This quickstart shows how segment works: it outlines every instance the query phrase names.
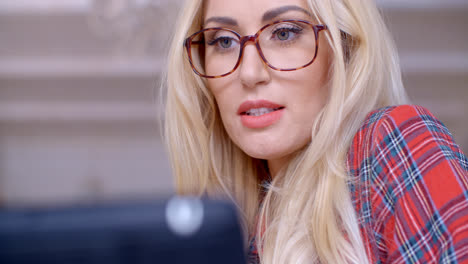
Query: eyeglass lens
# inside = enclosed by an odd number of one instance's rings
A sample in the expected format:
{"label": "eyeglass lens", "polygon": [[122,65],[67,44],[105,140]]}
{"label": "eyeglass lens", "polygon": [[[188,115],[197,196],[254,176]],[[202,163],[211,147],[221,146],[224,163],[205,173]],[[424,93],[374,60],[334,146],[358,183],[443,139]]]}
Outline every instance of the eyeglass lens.
{"label": "eyeglass lens", "polygon": [[[316,50],[316,41],[313,26],[299,21],[292,22],[283,22],[270,25],[261,32],[258,38],[258,43],[266,61],[272,66],[278,69],[285,70],[299,68],[308,64],[314,59]],[[239,37],[232,32],[226,30],[216,29],[204,31],[192,38],[191,53],[192,61],[194,66],[197,71],[204,75],[211,76],[219,76],[231,72],[235,67],[239,59],[241,50]]]}

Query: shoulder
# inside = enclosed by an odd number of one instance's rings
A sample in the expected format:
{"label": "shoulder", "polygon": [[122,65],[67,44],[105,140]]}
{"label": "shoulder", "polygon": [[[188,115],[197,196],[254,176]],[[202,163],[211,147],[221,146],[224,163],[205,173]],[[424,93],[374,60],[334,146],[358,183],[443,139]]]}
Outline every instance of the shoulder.
{"label": "shoulder", "polygon": [[[437,255],[434,251],[446,252],[451,257],[461,253],[462,241],[468,237],[467,226],[468,216],[468,160],[454,141],[448,129],[431,113],[421,106],[404,105],[387,107],[373,111],[366,118],[355,136],[348,157],[349,171],[354,180],[350,185],[355,206],[362,224],[374,230],[366,235],[369,241],[375,241],[375,254],[393,259],[403,259],[411,252],[417,252],[422,256],[427,256],[421,245],[431,254]],[[455,246],[446,247],[445,241],[449,241]],[[427,234],[422,239],[420,234]]]}
{"label": "shoulder", "polygon": [[404,144],[407,140],[412,141],[423,131],[437,130],[446,137],[452,138],[450,133],[441,122],[434,117],[428,110],[420,106],[410,105],[401,105],[397,106],[390,106],[378,109],[373,111],[368,114],[358,130],[355,134],[348,152],[348,164],[352,174],[356,174],[355,172],[364,165],[369,165],[370,159],[374,158],[378,151],[383,151],[389,147],[395,147],[399,144]]}
{"label": "shoulder", "polygon": [[[420,106],[410,105],[401,105],[382,108],[369,113],[352,141],[347,160],[351,191],[355,200],[362,202],[363,209],[368,210],[362,214],[370,221],[370,216],[378,221],[395,213],[400,202],[411,196],[418,197],[437,204],[438,207],[459,196],[463,198],[468,189],[468,160],[454,140],[448,129],[431,113],[426,109]],[[414,193],[424,189],[424,194]]]}
{"label": "shoulder", "polygon": [[350,151],[352,158],[356,158],[362,161],[363,156],[373,155],[384,154],[389,151],[394,154],[395,151],[417,151],[423,144],[425,149],[433,147],[448,147],[453,151],[461,153],[450,132],[443,123],[439,120],[428,110],[422,106],[410,105],[401,105],[399,106],[391,106],[378,109],[368,114],[354,137]]}
{"label": "shoulder", "polygon": [[449,131],[442,122],[435,117],[429,110],[421,106],[413,105],[402,105],[398,106],[391,106],[379,109],[376,110],[368,114],[358,133],[372,133],[372,138],[377,139],[374,137],[384,137],[393,134],[398,134],[403,132],[408,133],[420,132],[425,130],[436,133],[453,140],[452,136]]}
{"label": "shoulder", "polygon": [[446,126],[424,107],[412,105],[404,105],[384,108],[372,112],[366,120],[373,129],[365,133],[369,133],[370,152],[373,157],[373,175],[388,182],[403,184],[408,184],[407,180],[415,183],[424,179],[425,183],[432,177],[439,177],[443,175],[450,177],[449,175],[466,176],[468,169],[468,161],[455,141]]}
{"label": "shoulder", "polygon": [[468,167],[468,161],[444,124],[433,115],[430,111],[423,107],[414,105],[402,105],[382,108],[369,113],[354,138],[351,149],[351,157],[360,161],[357,167],[365,160],[372,164],[373,176],[387,180],[393,173],[396,180],[411,172],[415,175],[422,175],[431,170],[439,170],[461,172],[467,173]]}

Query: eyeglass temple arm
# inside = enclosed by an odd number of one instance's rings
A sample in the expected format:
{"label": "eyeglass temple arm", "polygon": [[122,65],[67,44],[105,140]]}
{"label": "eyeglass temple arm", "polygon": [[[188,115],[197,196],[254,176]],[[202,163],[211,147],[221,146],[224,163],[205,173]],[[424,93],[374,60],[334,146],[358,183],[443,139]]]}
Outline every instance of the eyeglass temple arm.
{"label": "eyeglass temple arm", "polygon": [[186,39],[183,44],[183,46],[188,47],[191,45],[192,45],[196,44],[195,45],[204,43],[204,41],[191,41],[191,44],[188,43],[190,42],[189,39]]}
{"label": "eyeglass temple arm", "polygon": [[323,30],[327,30],[329,28],[325,25],[316,25],[317,30],[319,31]]}

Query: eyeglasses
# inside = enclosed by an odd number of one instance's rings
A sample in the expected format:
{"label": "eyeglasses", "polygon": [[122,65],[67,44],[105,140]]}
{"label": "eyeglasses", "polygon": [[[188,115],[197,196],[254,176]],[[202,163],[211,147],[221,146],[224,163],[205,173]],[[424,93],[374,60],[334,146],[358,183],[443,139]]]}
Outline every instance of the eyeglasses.
{"label": "eyeglasses", "polygon": [[302,20],[281,20],[264,26],[254,35],[242,36],[238,33],[232,30],[220,27],[207,28],[193,34],[185,40],[184,45],[186,49],[190,64],[195,73],[202,77],[209,78],[218,78],[226,76],[232,73],[237,69],[241,62],[245,45],[250,41],[254,42],[257,50],[263,62],[271,68],[278,71],[292,71],[304,68],[312,64],[316,57],[318,48],[318,42],[319,32],[327,29],[327,25],[313,25],[311,22]]}

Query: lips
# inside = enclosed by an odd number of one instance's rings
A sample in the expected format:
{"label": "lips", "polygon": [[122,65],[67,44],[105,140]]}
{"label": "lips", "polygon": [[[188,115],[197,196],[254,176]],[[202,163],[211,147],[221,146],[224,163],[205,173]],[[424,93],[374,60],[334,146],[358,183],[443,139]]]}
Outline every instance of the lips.
{"label": "lips", "polygon": [[245,115],[249,110],[254,109],[266,108],[269,109],[282,109],[285,107],[284,106],[265,100],[256,100],[254,101],[246,101],[240,105],[238,109],[237,114],[241,115]]}
{"label": "lips", "polygon": [[263,100],[258,100],[256,101],[247,101],[242,104],[241,105],[238,110],[238,115],[240,116],[241,122],[245,127],[252,129],[259,129],[268,127],[272,125],[280,120],[283,114],[285,106],[280,105],[269,101]]}

